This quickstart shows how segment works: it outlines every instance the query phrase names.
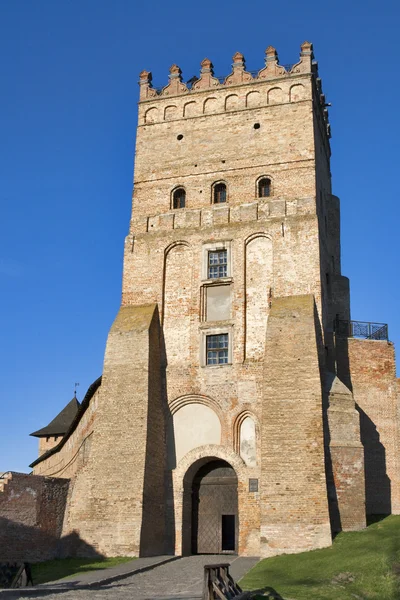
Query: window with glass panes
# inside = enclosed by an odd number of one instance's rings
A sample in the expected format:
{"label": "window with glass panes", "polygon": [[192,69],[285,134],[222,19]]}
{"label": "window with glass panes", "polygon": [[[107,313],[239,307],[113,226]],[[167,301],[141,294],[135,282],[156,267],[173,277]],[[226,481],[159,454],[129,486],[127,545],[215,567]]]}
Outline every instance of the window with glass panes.
{"label": "window with glass panes", "polygon": [[213,198],[214,203],[225,203],[227,198],[226,197],[226,185],[223,183],[219,183],[214,186],[214,200]]}
{"label": "window with glass panes", "polygon": [[208,252],[208,278],[211,279],[216,278],[227,277],[227,252],[226,248],[221,250],[214,250]]}
{"label": "window with glass panes", "polygon": [[261,197],[269,197],[271,193],[271,183],[270,179],[266,178],[262,178],[258,183],[258,196]]}
{"label": "window with glass panes", "polygon": [[206,365],[228,364],[228,334],[210,335],[206,336]]}
{"label": "window with glass panes", "polygon": [[173,209],[177,209],[184,208],[185,206],[186,193],[184,189],[182,188],[177,188],[173,193]]}

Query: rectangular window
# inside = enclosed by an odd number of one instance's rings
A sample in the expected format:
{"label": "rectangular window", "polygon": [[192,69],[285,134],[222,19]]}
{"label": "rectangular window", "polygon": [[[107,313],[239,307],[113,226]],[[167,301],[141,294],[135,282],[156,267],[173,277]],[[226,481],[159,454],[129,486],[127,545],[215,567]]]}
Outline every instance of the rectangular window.
{"label": "rectangular window", "polygon": [[206,336],[206,365],[228,364],[228,334],[210,335]]}
{"label": "rectangular window", "polygon": [[208,251],[208,278],[211,279],[218,278],[227,277],[227,252],[226,248],[221,250]]}

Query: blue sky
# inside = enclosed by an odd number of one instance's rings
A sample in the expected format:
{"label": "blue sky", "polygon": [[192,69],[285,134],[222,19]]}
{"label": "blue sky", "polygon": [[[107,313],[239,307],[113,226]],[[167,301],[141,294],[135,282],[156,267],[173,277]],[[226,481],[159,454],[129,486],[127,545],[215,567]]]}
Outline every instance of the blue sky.
{"label": "blue sky", "polygon": [[73,397],[74,383],[79,381],[78,396],[81,400],[89,384],[101,374],[106,336],[120,304],[123,241],[129,224],[139,71],[151,69],[155,86],[166,85],[169,65],[179,63],[186,80],[199,72],[199,63],[206,56],[213,61],[217,76],[229,73],[234,52],[244,52],[249,70],[262,69],[265,47],[276,46],[282,64],[297,62],[301,42],[312,40],[327,99],[331,104],[333,191],[341,197],[343,273],[351,278],[352,314],[354,319],[388,322],[390,337],[400,348],[400,317],[398,307],[398,222],[400,213],[397,187],[399,126],[398,27],[400,11],[398,2],[301,2],[229,1],[191,3],[174,0],[167,2],[115,0],[1,0],[0,5],[0,75],[2,83],[0,121],[0,313],[1,317],[0,372],[2,428],[0,440],[0,470],[26,470],[37,454],[37,440],[27,434],[45,425]]}

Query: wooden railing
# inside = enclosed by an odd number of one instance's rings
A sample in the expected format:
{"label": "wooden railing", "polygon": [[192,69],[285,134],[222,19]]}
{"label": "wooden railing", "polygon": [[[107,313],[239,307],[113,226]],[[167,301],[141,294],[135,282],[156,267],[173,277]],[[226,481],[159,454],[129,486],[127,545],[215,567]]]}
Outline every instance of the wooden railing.
{"label": "wooden railing", "polygon": [[33,583],[30,564],[25,562],[7,562],[3,563],[0,563],[0,589],[12,589],[24,587],[29,585],[33,586]]}
{"label": "wooden railing", "polygon": [[229,572],[229,563],[222,563],[218,564],[204,565],[204,578],[203,595],[202,600],[247,600],[250,596],[250,592],[243,592],[238,584],[234,581]]}

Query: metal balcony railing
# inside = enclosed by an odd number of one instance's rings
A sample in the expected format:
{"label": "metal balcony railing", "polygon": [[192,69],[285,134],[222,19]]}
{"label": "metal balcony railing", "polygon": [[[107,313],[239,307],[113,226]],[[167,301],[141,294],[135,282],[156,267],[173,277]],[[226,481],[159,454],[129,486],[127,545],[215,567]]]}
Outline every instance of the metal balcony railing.
{"label": "metal balcony railing", "polygon": [[335,319],[334,328],[336,335],[343,337],[350,337],[374,340],[389,340],[388,331],[388,325],[383,323],[379,323],[355,321],[350,321]]}

